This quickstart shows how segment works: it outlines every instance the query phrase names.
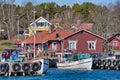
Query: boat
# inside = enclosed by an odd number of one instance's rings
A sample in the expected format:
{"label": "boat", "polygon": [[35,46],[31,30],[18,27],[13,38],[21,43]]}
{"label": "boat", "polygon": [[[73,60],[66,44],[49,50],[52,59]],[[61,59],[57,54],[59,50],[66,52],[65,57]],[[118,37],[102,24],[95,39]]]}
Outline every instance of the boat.
{"label": "boat", "polygon": [[91,70],[92,66],[92,57],[91,59],[90,55],[86,54],[74,54],[73,56],[73,54],[69,52],[64,52],[66,53],[57,53],[58,58],[57,67],[59,69],[71,69],[75,70],[73,69],[87,70]]}
{"label": "boat", "polygon": [[22,53],[24,52],[21,52],[17,53],[19,52],[14,50],[11,52],[9,51],[9,59],[8,56],[6,58],[6,55],[8,55],[8,52],[6,51],[4,51],[3,56],[2,54],[3,60],[1,60],[0,65],[0,75],[9,76],[14,75],[14,76],[22,74],[23,75],[41,75],[47,72],[47,71],[49,67],[49,60],[44,58],[39,57],[30,59],[26,59],[28,58]]}

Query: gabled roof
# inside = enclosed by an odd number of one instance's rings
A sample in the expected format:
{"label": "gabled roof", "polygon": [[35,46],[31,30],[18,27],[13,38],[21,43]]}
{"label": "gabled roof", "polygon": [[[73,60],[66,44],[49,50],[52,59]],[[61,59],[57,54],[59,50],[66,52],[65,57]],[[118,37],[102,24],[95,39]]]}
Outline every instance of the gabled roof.
{"label": "gabled roof", "polygon": [[116,37],[119,36],[120,36],[120,33],[118,33],[112,36],[112,37],[108,39],[108,42],[112,41],[114,38],[115,40],[115,38],[120,40],[120,39]]}
{"label": "gabled roof", "polygon": [[40,17],[35,20],[35,21],[30,24],[30,25],[34,24],[34,22],[38,22],[38,21],[42,19],[43,20],[51,25],[52,25],[52,23],[46,19],[42,17]]}
{"label": "gabled roof", "polygon": [[[54,40],[58,40],[65,37],[66,36],[71,34],[75,31],[71,30],[57,30],[55,31],[51,33],[50,33],[46,31],[41,32],[35,35],[36,41],[35,39],[35,43],[43,43],[47,41]],[[30,36],[32,37],[29,37],[25,40],[23,40],[17,43],[18,44],[24,43],[28,44],[32,44],[34,41],[34,36]],[[59,37],[56,37],[56,34],[59,34]]]}
{"label": "gabled roof", "polygon": [[65,38],[66,38],[75,34],[79,32],[82,32],[83,31],[95,36],[104,40],[107,40],[105,38],[96,34],[84,29],[80,30],[79,30],[71,34],[64,37]]}
{"label": "gabled roof", "polygon": [[[57,30],[55,31],[51,33],[50,33],[46,31],[41,32],[35,35],[35,40],[36,38],[35,43],[37,44],[42,43],[53,40],[59,40],[59,41],[73,35],[82,31],[84,31],[90,34],[95,36],[104,40],[106,40],[106,39],[98,35],[86,30],[78,30],[80,31],[76,30]],[[28,44],[33,44],[34,42],[34,36],[32,36],[30,37],[25,40],[18,42],[17,44],[25,43]]]}

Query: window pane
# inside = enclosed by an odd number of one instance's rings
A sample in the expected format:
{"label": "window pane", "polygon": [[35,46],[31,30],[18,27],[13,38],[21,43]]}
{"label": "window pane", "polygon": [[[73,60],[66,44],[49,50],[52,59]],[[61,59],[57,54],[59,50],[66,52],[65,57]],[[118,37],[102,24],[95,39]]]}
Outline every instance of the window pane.
{"label": "window pane", "polygon": [[57,44],[58,43],[54,42],[52,44],[52,49],[55,50],[56,50],[57,46]]}
{"label": "window pane", "polygon": [[118,46],[117,45],[117,41],[114,41],[113,44],[114,47]]}
{"label": "window pane", "polygon": [[95,50],[95,46],[96,48],[95,43],[97,42],[93,41],[95,42],[91,41],[89,42],[88,43],[88,49],[91,50]]}
{"label": "window pane", "polygon": [[76,49],[76,42],[75,41],[71,41],[70,43],[69,41],[69,49],[74,50]]}

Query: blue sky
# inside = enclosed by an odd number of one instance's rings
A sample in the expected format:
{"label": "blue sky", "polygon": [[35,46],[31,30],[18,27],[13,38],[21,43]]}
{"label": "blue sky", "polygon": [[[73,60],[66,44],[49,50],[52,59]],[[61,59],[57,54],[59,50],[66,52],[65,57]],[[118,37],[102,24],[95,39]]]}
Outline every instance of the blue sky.
{"label": "blue sky", "polygon": [[77,3],[81,4],[85,2],[91,2],[98,5],[106,5],[113,4],[117,3],[115,2],[119,0],[117,0],[15,0],[15,4],[19,5],[17,4],[22,5],[24,5],[28,2],[33,2],[33,4],[39,4],[45,2],[54,2],[58,4],[59,5],[67,5],[71,6],[75,3]]}

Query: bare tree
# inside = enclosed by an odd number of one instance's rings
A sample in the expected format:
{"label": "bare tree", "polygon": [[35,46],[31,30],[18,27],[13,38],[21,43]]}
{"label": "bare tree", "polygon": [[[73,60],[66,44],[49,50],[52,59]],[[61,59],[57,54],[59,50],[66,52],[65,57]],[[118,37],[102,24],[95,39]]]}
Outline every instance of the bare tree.
{"label": "bare tree", "polygon": [[6,25],[8,38],[10,40],[9,30],[8,27],[8,23],[6,22],[6,18],[3,6],[4,6],[5,1],[1,1],[1,7],[3,18],[2,17],[2,22]]}
{"label": "bare tree", "polygon": [[[15,24],[14,24],[16,20],[15,19],[15,9],[13,3],[16,1],[14,0],[3,0],[0,2],[2,2],[1,6],[3,18],[2,17],[2,21],[6,26],[7,32],[8,40],[10,40],[12,33],[16,32],[15,31]],[[11,33],[10,34],[10,32],[11,32]]]}

